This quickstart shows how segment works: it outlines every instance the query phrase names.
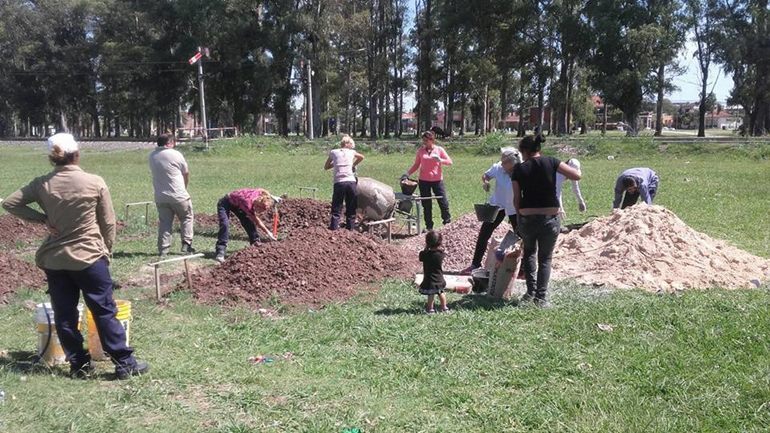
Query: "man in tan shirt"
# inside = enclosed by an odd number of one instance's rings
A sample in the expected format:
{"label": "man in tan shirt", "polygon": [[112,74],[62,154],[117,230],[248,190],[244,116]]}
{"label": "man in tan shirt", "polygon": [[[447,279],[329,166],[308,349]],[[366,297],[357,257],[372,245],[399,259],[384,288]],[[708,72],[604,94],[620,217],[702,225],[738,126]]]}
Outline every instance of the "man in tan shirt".
{"label": "man in tan shirt", "polygon": [[[117,308],[113,298],[113,284],[109,269],[109,262],[115,238],[115,218],[109,191],[102,177],[84,172],[79,166],[79,147],[72,135],[59,133],[49,138],[49,160],[55,165],[53,172],[37,178],[8,197],[2,204],[3,208],[19,218],[48,225],[50,233],[36,253],[36,263],[46,273],[57,334],[70,364],[70,374],[74,377],[88,377],[93,370],[90,356],[83,346],[83,337],[79,330],[79,313],[77,307],[81,290],[85,302],[94,317],[102,346],[113,361],[117,378],[122,379],[145,372],[150,368],[146,363],[137,361],[133,355],[133,349],[127,346],[125,330],[116,317]],[[43,212],[27,206],[35,202]]]}
{"label": "man in tan shirt", "polygon": [[171,244],[174,216],[180,220],[182,244],[181,252],[187,254],[196,252],[192,247],[194,218],[191,198],[187,190],[189,179],[189,167],[183,155],[175,149],[176,143],[172,134],[163,134],[158,137],[157,143],[158,147],[152,152],[149,158],[149,164],[152,175],[155,200],[159,218],[158,231],[158,250],[161,257],[168,255]]}

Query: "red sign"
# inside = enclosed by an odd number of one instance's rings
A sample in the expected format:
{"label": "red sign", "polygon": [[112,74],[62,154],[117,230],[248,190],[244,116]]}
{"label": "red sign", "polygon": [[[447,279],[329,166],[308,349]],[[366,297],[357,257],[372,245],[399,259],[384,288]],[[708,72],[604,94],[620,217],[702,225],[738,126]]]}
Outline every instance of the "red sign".
{"label": "red sign", "polygon": [[188,60],[188,63],[191,65],[195,64],[202,56],[202,54],[201,52],[197,52],[195,55]]}

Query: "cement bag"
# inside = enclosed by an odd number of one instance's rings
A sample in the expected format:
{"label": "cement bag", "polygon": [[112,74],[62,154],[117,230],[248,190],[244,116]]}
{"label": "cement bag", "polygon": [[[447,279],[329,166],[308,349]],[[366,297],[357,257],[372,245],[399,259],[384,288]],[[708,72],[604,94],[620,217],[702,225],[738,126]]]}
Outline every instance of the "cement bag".
{"label": "cement bag", "polygon": [[372,221],[380,220],[391,217],[396,205],[395,195],[392,187],[376,180],[366,177],[362,177],[358,179],[357,218],[359,222]]}
{"label": "cement bag", "polygon": [[501,299],[511,299],[515,282],[515,278],[518,274],[521,263],[523,250],[520,243],[517,244],[502,251],[498,250],[498,260],[493,275],[490,279],[489,287],[486,293],[491,297]]}

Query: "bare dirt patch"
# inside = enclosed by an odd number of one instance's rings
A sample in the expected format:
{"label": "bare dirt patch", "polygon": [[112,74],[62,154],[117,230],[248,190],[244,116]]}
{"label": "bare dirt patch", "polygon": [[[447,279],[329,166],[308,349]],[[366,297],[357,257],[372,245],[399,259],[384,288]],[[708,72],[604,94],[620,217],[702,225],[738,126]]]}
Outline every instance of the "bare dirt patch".
{"label": "bare dirt patch", "polygon": [[44,286],[46,283],[45,273],[33,264],[19,259],[10,254],[0,252],[0,272],[3,276],[0,280],[0,303],[5,303],[10,295],[14,293],[21,288],[38,288]]}

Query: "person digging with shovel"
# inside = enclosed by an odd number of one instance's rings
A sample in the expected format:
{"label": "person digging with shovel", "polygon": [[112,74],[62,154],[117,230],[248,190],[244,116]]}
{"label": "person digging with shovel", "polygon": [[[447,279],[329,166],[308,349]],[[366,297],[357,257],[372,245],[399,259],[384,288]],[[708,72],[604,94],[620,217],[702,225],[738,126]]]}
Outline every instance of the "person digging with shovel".
{"label": "person digging with shovel", "polygon": [[272,232],[270,232],[261,219],[259,215],[273,208],[275,200],[266,189],[239,189],[226,195],[217,202],[217,211],[219,226],[215,260],[220,263],[224,262],[226,250],[229,238],[229,226],[230,212],[237,217],[248,236],[250,244],[254,245],[260,243],[257,228],[261,229],[271,241],[277,240]]}

